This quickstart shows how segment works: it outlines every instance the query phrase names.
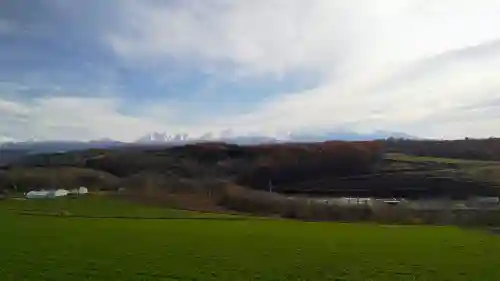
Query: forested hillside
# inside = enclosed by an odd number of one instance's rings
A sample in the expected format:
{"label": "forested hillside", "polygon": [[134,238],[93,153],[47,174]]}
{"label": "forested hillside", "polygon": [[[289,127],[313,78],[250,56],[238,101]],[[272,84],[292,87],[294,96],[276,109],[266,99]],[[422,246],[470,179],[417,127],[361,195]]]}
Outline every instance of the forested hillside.
{"label": "forested hillside", "polygon": [[413,155],[422,156],[440,157],[485,160],[500,160],[500,138],[490,138],[488,139],[474,139],[452,140],[415,140],[393,139],[389,139],[385,141],[379,141],[385,147],[388,152],[398,152]]}
{"label": "forested hillside", "polygon": [[[96,149],[64,153],[31,155],[16,163],[6,167],[0,174],[0,186],[5,189],[16,187],[23,190],[45,187],[72,187],[78,185],[85,185],[95,189],[118,190],[121,186],[135,189],[147,186],[159,189],[185,188],[187,182],[198,189],[203,189],[207,182],[222,180],[253,189],[264,190],[272,189],[276,192],[285,193],[318,194],[336,196],[400,196],[411,197],[434,196],[448,196],[465,197],[471,194],[498,194],[498,189],[495,182],[487,181],[487,177],[475,178],[471,174],[480,175],[487,171],[491,174],[496,170],[490,166],[497,163],[492,162],[486,171],[481,164],[474,170],[463,170],[459,164],[429,161],[425,160],[409,161],[403,157],[396,159],[387,156],[387,152],[415,149],[417,147],[433,147],[434,143],[405,141],[369,142],[352,142],[330,141],[321,143],[275,144],[248,146],[243,146],[221,143],[207,143],[170,147],[130,147],[118,149]],[[477,145],[478,152],[485,148]],[[489,175],[488,179],[494,179],[494,175]]]}
{"label": "forested hillside", "polygon": [[242,146],[219,143],[208,143],[160,149],[137,148],[110,150],[91,150],[65,153],[32,155],[6,168],[10,171],[35,168],[76,168],[100,171],[121,178],[126,178],[143,172],[166,174],[179,177],[192,178],[208,177],[229,178],[256,188],[267,188],[268,182],[285,183],[299,181],[317,177],[358,175],[371,172],[382,159],[381,150],[376,142],[335,142],[337,141],[311,144],[281,144],[250,146]]}

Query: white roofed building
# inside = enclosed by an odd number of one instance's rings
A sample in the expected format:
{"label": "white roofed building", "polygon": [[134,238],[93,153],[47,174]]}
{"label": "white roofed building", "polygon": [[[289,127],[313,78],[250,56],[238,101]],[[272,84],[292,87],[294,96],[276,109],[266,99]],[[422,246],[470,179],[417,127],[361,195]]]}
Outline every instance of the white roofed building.
{"label": "white roofed building", "polygon": [[27,193],[26,193],[25,197],[29,199],[36,199],[45,198],[49,198],[49,191],[45,190],[34,190],[36,191],[31,191]]}
{"label": "white roofed building", "polygon": [[69,192],[72,194],[80,195],[84,194],[88,194],[89,193],[88,188],[81,186],[83,187],[75,188],[77,189],[73,189]]}
{"label": "white roofed building", "polygon": [[64,189],[59,189],[55,190],[34,190],[27,193],[26,193],[25,197],[29,199],[34,199],[53,198],[67,196],[69,193],[69,191]]}

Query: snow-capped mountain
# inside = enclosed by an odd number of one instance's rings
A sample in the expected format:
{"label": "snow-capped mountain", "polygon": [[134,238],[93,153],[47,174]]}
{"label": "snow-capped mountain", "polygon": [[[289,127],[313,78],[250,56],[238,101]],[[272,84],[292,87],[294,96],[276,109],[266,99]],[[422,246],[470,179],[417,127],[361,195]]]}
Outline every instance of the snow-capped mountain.
{"label": "snow-capped mountain", "polygon": [[332,131],[317,132],[307,133],[298,133],[290,132],[287,137],[289,141],[296,142],[315,142],[332,140],[355,141],[364,141],[385,139],[389,138],[404,139],[417,139],[416,137],[403,133],[377,130],[370,133],[360,133],[352,131],[342,130],[334,130]]}
{"label": "snow-capped mountain", "polygon": [[[239,144],[253,144],[266,143],[289,142],[315,142],[331,140],[344,140],[348,141],[365,140],[370,140],[391,138],[417,139],[416,137],[403,133],[384,131],[376,131],[364,134],[350,131],[339,131],[321,132],[303,133],[287,132],[274,136],[261,135],[257,134],[245,135],[240,135],[236,134],[230,130],[224,130],[218,133],[208,132],[196,137],[193,137],[186,133],[169,134],[164,132],[156,132],[150,133],[138,139],[132,144],[174,144],[193,143],[207,141],[218,141]],[[27,140],[19,142],[15,142],[11,139],[5,137],[0,139],[0,148],[5,149],[27,149],[46,152],[71,150],[93,148],[103,148],[117,146],[125,143],[113,140],[108,138],[90,141],[40,141],[33,137]]]}
{"label": "snow-capped mountain", "polygon": [[144,136],[132,143],[127,143],[111,140],[113,139],[103,139],[91,141],[38,141],[34,138],[20,142],[15,142],[8,138],[4,137],[0,141],[5,140],[8,142],[0,143],[0,165],[13,161],[27,155],[43,153],[52,153],[100,148],[101,149],[109,149],[130,146],[143,146],[152,145],[165,146],[212,141],[217,141],[241,145],[251,145],[269,143],[300,142],[318,142],[330,140],[345,140],[350,141],[395,138],[418,139],[408,134],[383,131],[377,131],[368,134],[364,134],[347,131],[338,131],[307,133],[303,133],[285,132],[276,136],[269,136],[253,134],[244,136],[236,134],[230,130],[225,130],[219,133],[208,132],[198,137],[191,137],[186,133],[172,134],[154,132]]}
{"label": "snow-capped mountain", "polygon": [[211,141],[217,139],[213,133],[214,132],[208,132],[206,133],[205,133],[198,138],[199,140],[204,141]]}
{"label": "snow-capped mountain", "polygon": [[103,140],[99,140],[86,142],[82,141],[37,141],[9,142],[0,144],[0,166],[17,160],[29,155],[47,153],[59,153],[73,151],[92,149],[110,149],[124,145],[124,143],[107,139]]}
{"label": "snow-capped mountain", "polygon": [[394,132],[382,131],[375,131],[371,133],[359,133],[345,130],[321,132],[301,133],[287,132],[278,136],[270,136],[254,134],[252,135],[238,135],[230,130],[224,130],[219,133],[208,132],[198,137],[192,137],[187,134],[175,134],[171,135],[166,133],[153,132],[138,139],[135,143],[146,144],[174,144],[193,143],[207,141],[218,141],[236,144],[246,145],[268,143],[293,142],[318,142],[332,140],[359,141],[391,138],[396,138],[415,139],[415,137],[407,134]]}
{"label": "snow-capped mountain", "polygon": [[9,143],[14,141],[14,139],[4,136],[0,135],[0,146],[5,143]]}
{"label": "snow-capped mountain", "polygon": [[153,132],[153,133],[148,134],[140,138],[135,142],[140,143],[154,143],[173,142],[181,142],[188,141],[189,135],[187,134],[178,134],[170,135],[166,133]]}
{"label": "snow-capped mountain", "polygon": [[196,137],[192,137],[185,133],[173,134],[173,135],[165,133],[155,132],[148,134],[138,139],[135,143],[142,144],[176,144],[191,143],[211,141],[218,141],[237,144],[251,144],[268,143],[277,142],[278,140],[273,137],[253,135],[251,136],[242,136],[233,134],[231,130],[225,130],[217,134],[210,132],[205,133],[200,136]]}

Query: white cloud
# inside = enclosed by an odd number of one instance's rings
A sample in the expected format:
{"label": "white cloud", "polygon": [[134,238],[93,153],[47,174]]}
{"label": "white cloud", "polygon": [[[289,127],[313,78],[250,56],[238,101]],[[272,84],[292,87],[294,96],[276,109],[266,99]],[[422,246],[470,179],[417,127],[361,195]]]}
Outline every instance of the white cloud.
{"label": "white cloud", "polygon": [[500,40],[500,31],[491,27],[500,25],[500,2],[492,0],[437,1],[391,0],[383,1],[279,0],[217,1],[200,1],[185,2],[176,6],[155,5],[142,1],[128,1],[123,10],[130,22],[122,31],[110,34],[106,38],[118,55],[126,59],[146,63],[167,57],[182,60],[195,60],[204,65],[234,64],[236,71],[252,75],[281,75],[298,70],[319,73],[324,77],[324,82],[316,88],[307,91],[277,96],[265,101],[251,112],[212,120],[210,125],[243,130],[275,131],[279,129],[330,128],[337,126],[350,126],[359,130],[388,128],[417,133],[424,136],[455,136],[472,135],[485,136],[493,133],[500,117],[477,113],[473,122],[464,122],[464,128],[455,125],[464,106],[481,103],[486,104],[500,96]]}
{"label": "white cloud", "polygon": [[500,96],[500,40],[481,45],[447,53],[412,63],[405,67],[384,76],[378,76],[372,80],[350,80],[330,82],[312,90],[275,97],[264,102],[254,111],[226,120],[218,120],[220,125],[247,130],[264,130],[270,132],[280,129],[290,130],[348,128],[360,131],[381,129],[402,131],[428,137],[448,137],[453,138],[467,136],[488,137],[495,133],[500,121],[500,114],[492,114],[498,107]]}
{"label": "white cloud", "polygon": [[403,0],[395,2],[391,0],[373,2],[369,0],[341,1],[323,0],[276,0],[210,1],[196,0],[182,3],[176,6],[152,4],[147,1],[126,1],[122,8],[128,24],[124,25],[123,31],[108,35],[107,39],[117,53],[128,58],[154,58],[172,56],[184,59],[195,57],[206,62],[231,62],[248,71],[281,73],[299,68],[331,72],[337,69],[356,69],[404,62],[499,38],[500,32],[490,28],[499,24],[500,3],[494,0],[472,1],[427,1]]}
{"label": "white cloud", "polygon": [[266,1],[190,1],[178,6],[164,6],[152,5],[139,1],[130,1],[123,7],[130,24],[125,26],[123,32],[109,35],[107,39],[115,51],[126,58],[137,59],[154,59],[164,56],[170,56],[181,59],[199,59],[203,61],[218,63],[228,62],[236,64],[242,72],[272,73],[281,74],[294,68],[303,68],[314,70],[319,67],[331,68],[336,60],[341,60],[343,56],[342,52],[347,52],[357,38],[354,25],[356,19],[351,19],[352,8],[339,1],[312,1],[278,0]]}
{"label": "white cloud", "polygon": [[[141,118],[119,112],[120,101],[110,98],[82,98],[66,96],[68,97],[41,97],[29,102],[19,102],[0,100],[0,122],[1,134],[12,137],[17,140],[23,140],[34,136],[38,139],[45,140],[61,139],[66,140],[87,140],[110,137],[120,140],[131,141],[142,135],[152,131],[164,128],[168,120],[157,115],[153,118],[149,118],[145,112]],[[171,129],[178,130],[179,128],[171,127]]]}
{"label": "white cloud", "polygon": [[9,142],[16,141],[12,138],[0,135],[0,144]]}
{"label": "white cloud", "polygon": [[[330,129],[334,127],[346,127],[357,130],[387,129],[434,137],[491,136],[500,124],[500,117],[490,105],[500,98],[500,30],[493,28],[500,25],[500,2],[493,0],[434,1],[426,0],[351,0],[216,0],[168,1],[125,0],[115,2],[118,17],[109,26],[103,27],[103,41],[124,61],[138,67],[156,66],[176,60],[179,64],[193,64],[217,74],[228,75],[228,65],[234,76],[249,75],[280,77],[290,73],[303,72],[320,76],[322,83],[306,91],[279,94],[263,101],[247,112],[222,116],[191,117],[188,125],[182,119],[189,113],[189,101],[180,103],[138,106],[134,115],[120,112],[120,100],[112,98],[40,98],[30,102],[0,101],[1,127],[8,124],[23,124],[41,138],[96,138],[109,136],[126,140],[133,139],[146,132],[156,130],[197,132],[230,128],[237,132],[257,131],[271,133],[280,130],[300,130],[306,128]],[[15,135],[22,135],[20,128]]]}
{"label": "white cloud", "polygon": [[27,113],[28,112],[28,108],[21,104],[14,102],[6,100],[1,100],[0,98],[0,112],[6,116],[21,116]]}

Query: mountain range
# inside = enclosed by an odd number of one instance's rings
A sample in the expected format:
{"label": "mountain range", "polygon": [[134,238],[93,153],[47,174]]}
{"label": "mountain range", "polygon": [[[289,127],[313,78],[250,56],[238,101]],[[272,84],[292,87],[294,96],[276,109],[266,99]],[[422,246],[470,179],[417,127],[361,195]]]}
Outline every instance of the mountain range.
{"label": "mountain range", "polygon": [[187,134],[175,134],[171,135],[166,133],[154,132],[141,137],[134,142],[122,142],[109,139],[103,139],[91,141],[38,141],[33,138],[27,141],[19,142],[10,142],[0,143],[0,164],[9,163],[30,154],[51,153],[57,153],[78,150],[84,150],[93,148],[98,149],[105,149],[132,146],[168,146],[211,141],[217,141],[242,145],[247,145],[269,143],[298,142],[318,142],[330,140],[340,140],[353,141],[370,140],[391,138],[416,139],[416,137],[407,134],[382,131],[378,131],[368,134],[364,134],[347,131],[336,131],[316,133],[288,133],[281,137],[275,137],[258,135],[248,136],[241,136],[233,134],[230,130],[226,130],[217,135],[210,132],[198,137],[191,137]]}
{"label": "mountain range", "polygon": [[217,136],[211,132],[206,133],[198,137],[192,137],[187,134],[178,134],[170,135],[166,133],[153,132],[138,139],[135,143],[187,143],[209,141],[219,141],[237,144],[253,144],[266,143],[289,142],[317,142],[331,140],[358,141],[393,138],[402,139],[417,139],[417,137],[408,134],[381,130],[366,134],[349,131],[312,132],[310,133],[297,133],[289,132],[282,136],[278,137],[259,135],[242,136],[233,134],[230,130],[225,130]]}

